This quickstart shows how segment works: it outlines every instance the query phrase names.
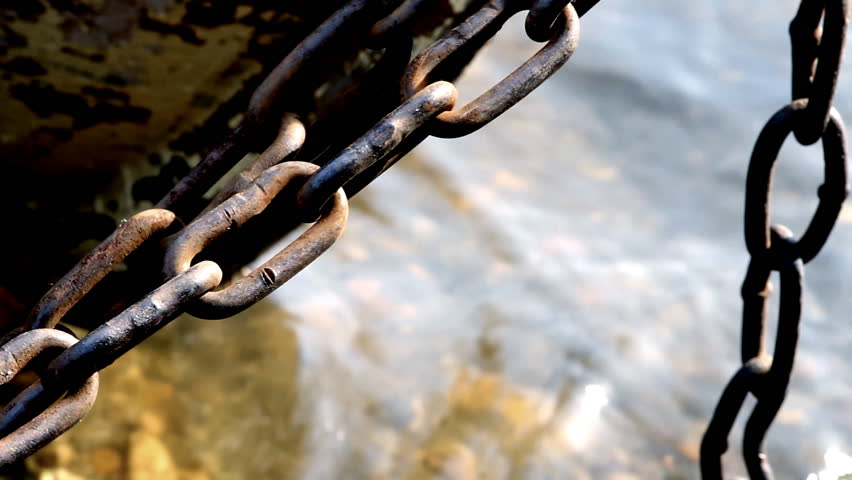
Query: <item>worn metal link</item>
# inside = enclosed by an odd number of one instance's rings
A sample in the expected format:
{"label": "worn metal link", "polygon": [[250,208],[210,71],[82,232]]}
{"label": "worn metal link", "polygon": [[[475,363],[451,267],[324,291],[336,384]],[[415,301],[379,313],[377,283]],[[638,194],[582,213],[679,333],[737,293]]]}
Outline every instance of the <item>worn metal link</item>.
{"label": "worn metal link", "polygon": [[370,30],[370,41],[375,45],[385,45],[392,38],[398,35],[404,35],[414,21],[418,13],[438,2],[435,0],[407,0],[400,5],[389,15],[375,23]]}
{"label": "worn metal link", "polygon": [[305,141],[306,135],[305,126],[295,113],[287,113],[283,116],[278,134],[273,142],[249,164],[244,167],[239,173],[233,176],[208,205],[207,210],[211,209],[245,188],[265,170],[283,161],[298,153]]}
{"label": "worn metal link", "polygon": [[64,315],[116,266],[143,244],[157,234],[166,231],[179,222],[171,211],[159,209],[150,209],[139,213],[121,223],[113,233],[86,256],[48,291],[30,313],[25,329],[51,328],[57,325]]}
{"label": "worn metal link", "polygon": [[846,29],[848,21],[848,0],[803,0],[796,15],[790,24],[789,31],[791,39],[792,67],[792,100],[805,99],[807,107],[802,118],[794,128],[795,135],[798,142],[804,145],[809,145],[818,141],[828,123],[833,98],[845,45]]}
{"label": "worn metal link", "polygon": [[297,199],[297,203],[308,219],[315,218],[317,213],[333,194],[362,172],[389,153],[407,137],[430,120],[453,107],[457,99],[457,90],[451,83],[440,81],[432,84],[418,92],[389,114],[346,149],[337,157],[325,165],[306,182],[299,192]]}
{"label": "worn metal link", "polygon": [[362,33],[366,36],[373,24],[389,11],[400,4],[402,0],[352,0],[331,16],[294,48],[270,73],[253,94],[243,121],[221,144],[209,152],[202,161],[183,178],[157,203],[156,207],[171,210],[181,217],[186,215],[193,201],[198,199],[246,154],[250,152],[263,137],[264,126],[286,87],[292,84],[297,77],[305,75],[312,64],[319,61],[333,48],[357,49],[357,43],[352,41],[353,34]]}
{"label": "worn metal link", "polygon": [[62,385],[79,378],[83,378],[112,364],[115,360],[169,323],[184,311],[187,305],[219,285],[222,280],[223,273],[216,263],[209,261],[202,261],[193,266],[185,272],[169,280],[115,317],[91,332],[74,345],[62,353],[49,364],[42,376],[42,382],[46,385]]}
{"label": "worn metal link", "polygon": [[[503,80],[471,102],[461,108],[441,113],[430,127],[430,134],[437,137],[454,138],[472,133],[497,117],[526,96],[563,65],[575,50],[579,39],[579,21],[575,9],[569,5],[555,23],[548,43],[526,62]],[[520,2],[509,0],[492,0],[481,9],[412,60],[405,74],[403,82],[403,93],[407,99],[430,83],[429,74],[448,58],[470,42],[480,37],[493,35],[511,15],[523,9]]]}
{"label": "worn metal link", "polygon": [[538,42],[545,42],[551,39],[552,28],[565,7],[570,3],[570,0],[534,0],[525,19],[525,30],[528,37],[532,40]]}
{"label": "worn metal link", "polygon": [[[846,1],[803,0],[790,28],[793,45],[793,102],[775,113],[760,132],[751,156],[746,183],[744,225],[745,243],[751,259],[741,290],[743,303],[740,352],[743,365],[725,388],[702,439],[700,457],[702,479],[719,480],[723,478],[721,457],[728,449],[727,438],[748,394],[755,396],[757,403],[747,421],[743,437],[743,456],[749,476],[754,480],[772,480],[773,473],[766,455],[762,453],[762,443],[785,398],[795,359],[802,306],[804,264],[813,259],[824,246],[835,224],[848,193],[845,127],[840,116],[831,104],[843,49],[846,20]],[[797,241],[787,227],[770,224],[770,197],[774,168],[780,149],[790,132],[794,132],[798,142],[808,145],[822,138],[824,170],[824,182],[818,190],[818,206],[803,235]],[[771,290],[769,278],[772,271],[778,271],[780,276],[779,313],[775,347],[771,357],[765,351],[764,336],[768,297]],[[824,8],[825,14],[823,35],[818,30]]]}
{"label": "worn metal link", "polygon": [[[308,230],[260,267],[222,290],[207,293],[186,311],[194,316],[209,319],[220,319],[230,317],[249,307],[282,285],[327,250],[342,233],[348,217],[348,203],[343,191],[339,188],[332,196],[332,205]],[[302,162],[287,162],[269,168],[245,189],[197,219],[176,235],[165,257],[165,273],[169,277],[181,274],[189,269],[194,258],[206,247],[222,235],[241,226],[264,210],[290,182],[302,183],[320,168],[315,165]]]}
{"label": "worn metal link", "polygon": [[[744,230],[747,249],[752,256],[760,256],[771,247],[769,232],[770,222],[770,194],[773,170],[782,144],[795,125],[800,125],[807,117],[807,102],[800,100],[782,108],[765,125],[756,142],[749,166],[746,184],[745,215],[747,219]],[[836,110],[832,109],[827,127],[822,134],[824,169],[824,184],[818,189],[819,205],[805,232],[793,247],[796,255],[806,263],[816,256],[825,243],[837,219],[843,203],[849,192],[846,167],[846,140],[843,122]]]}
{"label": "worn metal link", "polygon": [[[445,136],[459,136],[478,129],[529,93],[568,59],[576,46],[579,29],[578,13],[563,0],[534,2],[531,13],[533,28],[548,44],[517,71],[464,109],[449,113],[458,98],[456,88],[446,80],[427,83],[426,76],[452,52],[464,49],[471,56],[511,14],[530,7],[527,0],[493,0],[410,63],[412,39],[408,32],[415,27],[418,10],[432,6],[431,0],[351,0],[327,19],[276,66],[253,93],[242,122],[155,206],[126,220],[49,291],[31,313],[25,325],[4,337],[0,353],[0,372],[16,373],[31,358],[27,355],[49,350],[59,353],[39,375],[39,380],[22,391],[0,412],[0,466],[29,455],[79,421],[93,404],[97,391],[97,372],[184,312],[203,318],[226,318],[264,298],[328,249],[341,233],[348,217],[347,198],[342,188],[352,182],[355,193],[430,134],[439,134],[446,123]],[[398,101],[398,85],[409,85],[405,99],[387,108],[385,118],[354,121],[343,129],[349,147],[328,157],[323,166],[295,161],[313,126],[304,124],[297,114],[282,112],[283,94],[305,95],[304,86],[293,79],[311,78],[311,69],[333,48],[358,49],[354,37],[386,51],[369,76],[341,96],[339,102],[358,100],[352,109],[372,100],[378,87],[388,103]],[[167,235],[163,268],[168,280],[78,341],[55,328],[66,313],[142,244]],[[206,260],[193,265],[195,257],[222,235],[259,217],[276,198],[287,221],[317,221],[306,232],[253,272],[215,292],[224,274],[219,264]],[[204,210],[201,197],[249,151],[263,150],[261,154],[228,181]],[[333,104],[316,118],[335,119],[317,128],[336,129],[339,121]],[[203,212],[184,228],[179,218],[191,219],[198,210]],[[268,137],[271,144],[261,148]]]}
{"label": "worn metal link", "polygon": [[[219,284],[222,278],[222,270],[213,262],[200,262],[185,273],[170,280],[114,318],[94,330],[78,342],[71,345],[54,359],[40,376],[40,380],[30,386],[11,401],[0,413],[0,437],[39,417],[47,407],[55,405],[55,401],[89,378],[95,378],[96,372],[113,363],[116,359],[167,324],[181,313],[185,304],[199,297]],[[90,397],[73,397],[79,402]],[[22,335],[41,330],[33,330]],[[91,403],[95,399],[92,393]],[[10,342],[15,342],[20,336]]]}
{"label": "worn metal link", "polygon": [[[744,364],[725,389],[705,433],[701,446],[701,466],[703,479],[721,479],[721,455],[728,449],[727,437],[748,393],[752,394],[759,400],[747,422],[743,443],[743,456],[751,479],[772,479],[771,469],[761,450],[764,436],[781,405],[785,396],[795,357],[801,309],[803,261],[795,255],[795,242],[791,232],[783,226],[774,225],[772,229],[771,266],[766,257],[752,257],[742,290],[744,304],[742,346]],[[766,301],[770,289],[769,277],[772,270],[779,270],[781,286],[778,325],[773,356],[766,355],[763,343],[766,315]]]}
{"label": "worn metal link", "polygon": [[[9,404],[0,411],[0,465],[5,465],[27,457],[78,423],[91,409],[96,399],[98,388],[98,374],[94,372],[87,378],[70,388],[64,397],[57,402],[51,402],[36,415],[24,422],[15,422],[15,403]],[[45,355],[55,355],[77,343],[77,339],[70,334],[54,329],[38,329],[22,333],[0,347],[0,385],[7,384],[35,358]],[[35,390],[32,385],[26,392]]]}

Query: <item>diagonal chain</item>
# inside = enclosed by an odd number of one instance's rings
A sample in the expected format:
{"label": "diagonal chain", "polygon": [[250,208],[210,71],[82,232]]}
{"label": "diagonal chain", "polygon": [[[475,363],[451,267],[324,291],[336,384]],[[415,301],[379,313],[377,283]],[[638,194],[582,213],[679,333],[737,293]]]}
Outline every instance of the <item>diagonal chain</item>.
{"label": "diagonal chain", "polygon": [[[152,208],[123,221],[116,230],[46,293],[30,314],[25,325],[0,338],[0,386],[8,382],[38,357],[39,378],[0,410],[0,466],[26,458],[80,421],[94,404],[98,387],[98,372],[183,313],[210,319],[227,318],[249,307],[285,283],[329,248],[343,232],[348,216],[347,192],[356,193],[429,135],[459,137],[479,129],[526,96],[568,60],[579,39],[579,17],[596,4],[597,0],[564,1],[488,0],[466,20],[411,60],[411,28],[417,21],[417,11],[432,0],[350,0],[312,32],[271,71],[252,96],[242,122]],[[355,139],[346,149],[322,152],[311,164],[296,159],[314,127],[294,112],[281,111],[282,97],[301,94],[305,80],[311,78],[313,65],[331,49],[360,49],[354,38],[360,38],[373,49],[384,49],[383,58],[355,90],[342,93],[339,102],[364,101],[378,86],[402,90],[402,100],[383,118],[349,134]],[[147,247],[164,249],[162,267],[166,281],[153,287],[148,294],[79,340],[59,324],[64,316],[130,254]],[[454,110],[458,91],[448,79],[514,14],[528,9],[527,29],[532,40],[546,43],[538,53],[501,82],[467,106]],[[194,261],[223,237],[237,235],[269,208],[286,214],[281,223],[314,223],[303,234],[253,272],[220,290],[224,269],[212,260]],[[209,205],[195,217],[192,206],[246,154],[257,150],[263,153],[230,179]],[[455,67],[443,70],[436,67],[455,62]]]}

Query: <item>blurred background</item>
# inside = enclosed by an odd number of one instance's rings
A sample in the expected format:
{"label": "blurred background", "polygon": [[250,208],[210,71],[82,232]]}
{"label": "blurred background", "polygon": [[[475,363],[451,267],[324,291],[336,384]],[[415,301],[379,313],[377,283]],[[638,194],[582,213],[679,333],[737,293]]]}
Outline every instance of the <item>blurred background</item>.
{"label": "blurred background", "polygon": [[[561,71],[523,101],[478,133],[456,140],[430,139],[353,200],[348,230],[330,251],[266,300],[238,317],[214,323],[183,317],[103,372],[98,403],[81,424],[28,462],[54,478],[211,479],[697,479],[700,438],[724,386],[739,366],[740,287],[748,261],[742,234],[743,190],[751,147],[766,120],[791,99],[788,24],[798,5],[796,1],[708,2],[604,0],[583,18],[578,50]],[[778,479],[837,479],[852,473],[849,295],[852,290],[852,210],[844,209],[826,248],[808,265],[798,357],[787,399],[764,445]],[[821,147],[803,148],[790,139],[781,150],[772,200],[773,218],[800,235],[813,213],[822,176]],[[467,69],[458,85],[463,101],[473,99],[525,60],[538,47],[523,34],[523,15],[517,15]],[[730,478],[746,475],[739,454],[743,417],[732,433],[724,465]],[[852,66],[845,62],[834,104],[843,116],[852,114]],[[774,342],[775,295],[771,301],[769,343]]]}

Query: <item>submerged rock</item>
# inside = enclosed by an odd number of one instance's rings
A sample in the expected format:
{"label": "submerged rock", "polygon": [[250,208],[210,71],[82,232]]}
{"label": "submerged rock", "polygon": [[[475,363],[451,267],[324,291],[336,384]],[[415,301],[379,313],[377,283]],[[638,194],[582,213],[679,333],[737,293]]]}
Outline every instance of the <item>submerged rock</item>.
{"label": "submerged rock", "polygon": [[124,464],[124,459],[117,449],[110,447],[99,447],[92,451],[88,457],[92,470],[101,478],[108,478],[118,474],[122,471]]}
{"label": "submerged rock", "polygon": [[178,472],[168,447],[156,436],[144,431],[138,431],[131,434],[129,441],[128,460],[128,480],[178,480]]}

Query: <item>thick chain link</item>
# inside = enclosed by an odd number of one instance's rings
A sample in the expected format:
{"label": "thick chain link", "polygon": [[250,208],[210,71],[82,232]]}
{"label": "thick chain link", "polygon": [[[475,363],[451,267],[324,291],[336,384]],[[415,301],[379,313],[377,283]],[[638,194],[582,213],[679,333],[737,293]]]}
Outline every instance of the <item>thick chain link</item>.
{"label": "thick chain link", "polygon": [[[408,33],[418,10],[432,0],[352,0],[329,17],[278,64],[255,91],[241,123],[154,207],[123,221],[115,232],[85,257],[54,286],[33,309],[25,325],[0,339],[0,385],[8,382],[35,357],[47,357],[47,367],[39,369],[39,380],[25,389],[0,411],[0,466],[32,454],[78,422],[93,405],[98,389],[97,373],[184,312],[201,318],[220,319],[236,314],[270,294],[328,249],[343,232],[348,214],[346,189],[353,195],[429,135],[459,137],[479,129],[523,98],[565,63],[578,44],[579,17],[598,1],[578,0],[576,9],[565,0],[490,0],[466,20],[409,62],[412,42]],[[403,101],[385,117],[363,130],[345,130],[355,140],[345,149],[329,157],[330,148],[312,159],[321,166],[294,160],[312,132],[294,112],[281,111],[282,99],[288,95],[304,95],[315,65],[330,49],[360,49],[356,37],[372,47],[385,49],[383,57],[359,86],[341,95],[340,103],[363,101],[380,85],[402,85]],[[458,91],[446,78],[430,78],[438,66],[459,50],[469,57],[513,14],[528,9],[527,28],[531,39],[548,43],[520,68],[469,105],[454,111]],[[58,329],[63,316],[128,256],[147,244],[164,245],[163,270],[166,281],[80,340]],[[213,261],[192,262],[220,238],[256,219],[273,203],[286,205],[287,223],[311,222],[313,226],[256,270],[220,290],[214,290],[223,279],[223,269]],[[245,155],[253,150],[263,152],[231,179],[207,207],[197,208],[206,192]],[[192,219],[193,211],[201,213],[184,227],[182,220]]]}
{"label": "thick chain link", "polygon": [[[241,123],[155,206],[128,219],[66,275],[34,306],[25,326],[0,338],[0,385],[7,383],[35,358],[47,357],[47,366],[39,371],[40,380],[19,393],[0,413],[0,465],[20,460],[47,444],[83,418],[95,401],[98,385],[97,372],[186,311],[199,318],[222,319],[246,309],[282,285],[329,248],[342,233],[348,217],[347,200],[428,136],[457,137],[476,131],[526,96],[568,60],[579,39],[579,19],[597,0],[489,0],[476,12],[409,62],[411,39],[405,36],[417,20],[415,12],[433,0],[353,0],[334,13],[278,64],[255,92]],[[701,444],[701,471],[704,479],[722,479],[721,457],[727,449],[727,438],[749,392],[758,400],[744,430],[743,454],[752,479],[773,478],[761,444],[786,395],[797,347],[805,264],[817,255],[830,234],[848,192],[844,122],[831,106],[845,39],[847,8],[846,0],[803,0],[790,27],[793,62],[793,102],[775,113],[758,136],[748,168],[745,202],[745,242],[751,257],[743,287],[741,367],[724,389]],[[362,82],[340,96],[339,104],[357,104],[388,85],[401,85],[402,100],[382,118],[365,125],[355,122],[340,132],[350,146],[339,149],[329,145],[310,158],[317,164],[295,161],[314,128],[337,128],[333,120],[306,126],[295,112],[281,111],[284,94],[305,94],[304,87],[287,90],[311,76],[315,62],[331,49],[358,49],[356,36],[375,49],[384,48],[384,55]],[[64,315],[129,255],[144,245],[164,243],[163,270],[167,281],[80,340],[56,328]],[[525,26],[529,39],[547,44],[513,73],[469,104],[456,109],[457,90],[445,77],[445,64],[457,57],[469,58],[511,15],[528,9]],[[817,211],[799,240],[784,226],[771,223],[769,210],[773,168],[784,140],[792,132],[803,146],[822,140],[825,166]],[[314,223],[307,231],[256,270],[218,291],[223,269],[212,261],[193,262],[205,249],[262,214],[273,202],[286,204],[287,221]],[[781,289],[777,333],[772,357],[765,351],[764,334],[771,271],[778,271]],[[263,152],[227,182],[206,208],[199,208],[204,194],[249,151]],[[337,107],[331,104],[323,118],[333,119]]]}
{"label": "thick chain link", "polygon": [[[773,478],[772,469],[762,449],[763,440],[785,398],[793,367],[798,342],[805,264],[814,258],[826,243],[848,194],[845,129],[841,117],[831,105],[843,52],[848,12],[846,0],[803,0],[790,26],[793,60],[792,92],[794,101],[775,113],[760,132],[750,160],[746,183],[744,226],[746,246],[751,258],[741,292],[743,301],[741,344],[742,366],[726,386],[704,435],[700,451],[701,476],[706,480],[723,479],[721,457],[728,448],[728,436],[748,394],[752,394],[758,401],[747,421],[743,437],[743,456],[750,479],[765,480]],[[824,167],[824,182],[818,191],[819,204],[805,231],[797,241],[786,226],[770,223],[770,196],[774,166],[783,143],[792,131],[801,145],[809,145],[822,139]],[[779,273],[780,293],[779,313],[774,352],[769,356],[764,347],[767,300],[771,290],[770,275],[773,270]]]}

